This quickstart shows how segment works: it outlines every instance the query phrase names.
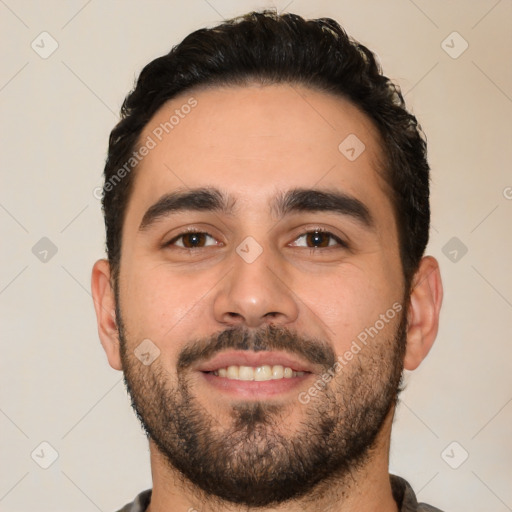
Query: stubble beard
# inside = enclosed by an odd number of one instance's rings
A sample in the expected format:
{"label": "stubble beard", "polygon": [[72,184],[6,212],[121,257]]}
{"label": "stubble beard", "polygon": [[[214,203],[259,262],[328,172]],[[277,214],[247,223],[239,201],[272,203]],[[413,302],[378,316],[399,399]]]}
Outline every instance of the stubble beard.
{"label": "stubble beard", "polygon": [[[283,405],[261,402],[241,402],[231,407],[229,424],[221,424],[200,402],[194,394],[189,372],[184,367],[177,370],[177,384],[171,387],[168,372],[156,360],[151,366],[143,366],[126,347],[136,347],[132,340],[127,340],[121,315],[119,310],[117,316],[125,383],[132,400],[132,405],[146,433],[164,457],[172,471],[181,475],[183,483],[206,497],[249,507],[271,506],[313,495],[323,484],[335,481],[338,488],[350,485],[351,475],[371,461],[372,449],[389,413],[396,403],[402,374],[406,327],[404,313],[391,339],[374,339],[323,389],[306,406],[299,402]],[[198,340],[193,347],[223,348],[261,350],[290,347],[310,359],[315,358],[307,349],[311,342],[282,328],[272,326],[250,333],[243,329],[230,329],[205,340]],[[301,408],[302,419],[294,431],[287,431],[286,407]],[[316,363],[324,350],[323,366],[328,370],[335,355],[326,343],[317,346],[319,353]],[[187,355],[195,354],[198,358],[201,351],[190,350]]]}

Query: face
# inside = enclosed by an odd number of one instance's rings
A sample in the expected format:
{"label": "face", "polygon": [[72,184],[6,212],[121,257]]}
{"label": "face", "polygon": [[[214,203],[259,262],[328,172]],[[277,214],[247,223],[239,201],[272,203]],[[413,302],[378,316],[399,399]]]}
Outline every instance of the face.
{"label": "face", "polygon": [[[137,169],[124,223],[117,301],[117,322],[120,329],[122,366],[135,407],[151,438],[170,466],[179,469],[192,484],[223,499],[249,505],[277,503],[306,493],[330,475],[342,476],[366,462],[392,408],[402,369],[405,324],[404,285],[396,225],[388,189],[381,174],[379,138],[370,121],[346,100],[301,87],[287,85],[255,86],[195,90],[171,101],[158,112],[145,129],[140,140],[156,142]],[[181,115],[167,135],[161,128],[178,109]],[[197,103],[192,109],[183,109],[192,96]]]}

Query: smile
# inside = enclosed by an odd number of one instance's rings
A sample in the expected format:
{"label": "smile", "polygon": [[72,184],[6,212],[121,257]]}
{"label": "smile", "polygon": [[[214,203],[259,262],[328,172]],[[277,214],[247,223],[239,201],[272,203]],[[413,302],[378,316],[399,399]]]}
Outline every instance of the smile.
{"label": "smile", "polygon": [[297,354],[280,351],[251,351],[229,350],[217,354],[212,358],[197,364],[193,369],[201,375],[204,382],[221,393],[237,399],[258,400],[283,396],[290,393],[295,393],[305,386],[305,381],[320,370],[317,366],[305,360]]}
{"label": "smile", "polygon": [[253,381],[264,381],[286,379],[297,377],[302,377],[307,372],[301,371],[295,371],[291,368],[280,365],[264,365],[255,367],[231,365],[227,367],[216,370],[210,373],[216,376],[226,378],[230,380]]}

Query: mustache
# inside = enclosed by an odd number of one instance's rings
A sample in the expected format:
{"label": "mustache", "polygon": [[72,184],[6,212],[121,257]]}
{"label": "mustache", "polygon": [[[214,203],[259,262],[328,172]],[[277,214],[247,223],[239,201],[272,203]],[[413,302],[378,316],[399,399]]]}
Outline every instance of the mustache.
{"label": "mustache", "polygon": [[269,325],[254,331],[242,326],[230,328],[203,339],[196,340],[187,345],[179,354],[177,365],[178,370],[184,370],[194,364],[211,358],[220,352],[229,349],[256,352],[278,350],[294,353],[300,356],[310,363],[323,366],[326,370],[335,364],[336,356],[331,346],[324,340],[306,337],[281,326]]}

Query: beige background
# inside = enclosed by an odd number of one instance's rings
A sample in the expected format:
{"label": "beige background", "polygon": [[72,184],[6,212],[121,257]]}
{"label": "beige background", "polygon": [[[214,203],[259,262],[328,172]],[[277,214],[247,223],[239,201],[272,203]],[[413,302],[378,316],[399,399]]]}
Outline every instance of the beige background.
{"label": "beige background", "polygon": [[[396,419],[392,447],[391,470],[409,479],[420,498],[450,512],[512,510],[512,276],[510,258],[512,250],[512,127],[512,43],[511,32],[512,6],[511,0],[449,1],[404,0],[372,1],[278,1],[190,0],[186,2],[89,0],[67,1],[0,0],[1,67],[0,74],[1,161],[0,222],[2,233],[2,263],[0,271],[0,305],[2,314],[0,376],[0,511],[114,511],[151,483],[147,445],[126,397],[120,374],[109,368],[98,340],[89,286],[91,265],[103,254],[104,236],[100,205],[93,192],[100,184],[108,137],[122,101],[143,65],[164,53],[191,31],[249,10],[272,6],[309,17],[332,16],[351,34],[378,53],[387,74],[397,80],[428,135],[432,178],[433,225],[429,250],[441,263],[446,295],[439,337],[433,350],[421,368],[407,377],[408,384]],[[39,54],[52,49],[45,30],[58,42],[58,49],[44,60]],[[37,244],[45,236],[58,248],[54,256],[44,241]]]}

